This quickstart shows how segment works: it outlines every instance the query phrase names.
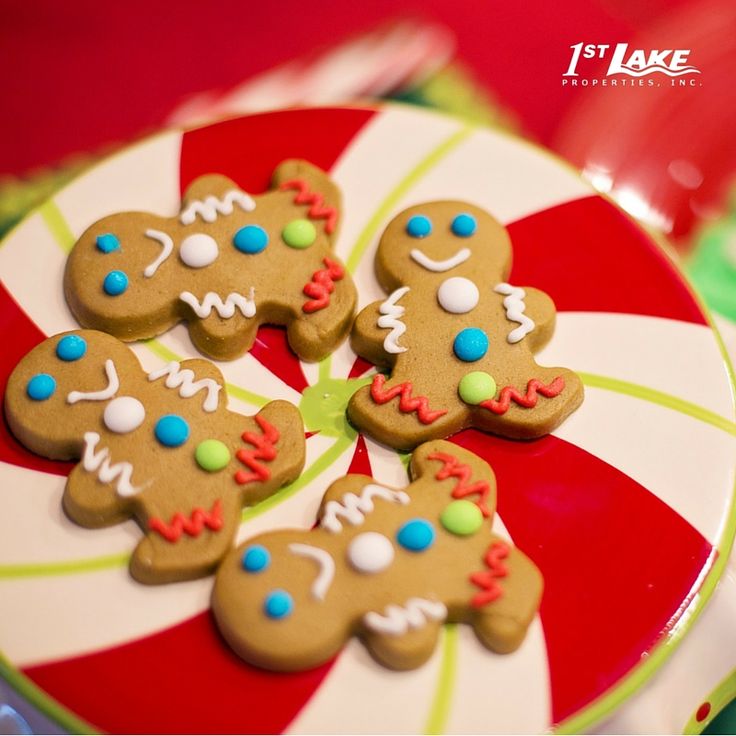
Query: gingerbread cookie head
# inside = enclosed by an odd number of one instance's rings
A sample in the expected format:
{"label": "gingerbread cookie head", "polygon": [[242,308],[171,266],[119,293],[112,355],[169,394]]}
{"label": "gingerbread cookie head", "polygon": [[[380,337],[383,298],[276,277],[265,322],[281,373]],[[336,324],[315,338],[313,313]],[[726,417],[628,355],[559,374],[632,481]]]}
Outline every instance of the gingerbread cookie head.
{"label": "gingerbread cookie head", "polygon": [[511,268],[511,245],[506,229],[489,214],[467,202],[434,202],[415,206],[399,214],[387,227],[376,254],[376,271],[379,281],[390,294],[386,300],[369,305],[357,317],[350,340],[357,354],[392,371],[390,377],[378,373],[371,386],[359,390],[351,399],[347,416],[361,430],[392,447],[409,449],[428,439],[445,437],[470,426],[512,438],[534,438],[552,431],[583,401],[582,381],[570,369],[539,367],[532,356],[552,338],[555,320],[555,306],[546,294],[534,288],[514,286],[507,282]]}
{"label": "gingerbread cookie head", "polygon": [[420,666],[431,654],[444,621],[469,623],[485,645],[496,652],[508,652],[519,646],[540,602],[542,583],[538,570],[522,553],[491,532],[495,502],[495,479],[490,467],[477,456],[445,441],[434,441],[417,448],[411,462],[412,483],[405,489],[389,488],[364,475],[350,475],[338,480],[328,490],[319,509],[317,526],[309,531],[287,530],[266,533],[247,541],[222,562],[213,591],[213,609],[221,632],[239,655],[255,665],[276,670],[300,670],[319,665],[335,655],[352,635],[360,636],[377,661],[397,670]]}
{"label": "gingerbread cookie head", "polygon": [[56,459],[81,459],[68,478],[62,503],[70,518],[85,526],[105,526],[135,516],[145,533],[131,560],[131,573],[142,582],[154,583],[198,577],[211,571],[231,545],[243,507],[264,499],[297,476],[304,463],[304,434],[299,410],[283,400],[269,403],[253,418],[229,412],[222,376],[215,366],[204,360],[173,362],[147,375],[130,349],[114,337],[96,331],[82,330],[48,338],[23,358],[10,376],[4,402],[9,426],[20,442],[37,454]]}
{"label": "gingerbread cookie head", "polygon": [[340,343],[349,330],[356,303],[355,288],[343,265],[332,252],[340,217],[340,195],[330,177],[306,161],[283,161],[274,172],[272,189],[260,196],[251,196],[226,177],[214,174],[197,178],[186,191],[179,215],[168,218],[146,213],[118,213],[96,222],[77,241],[68,259],[65,277],[65,295],[72,311],[83,326],[101,329],[125,341],[153,337],[181,321],[188,321],[191,338],[198,350],[217,359],[232,359],[249,350],[261,323],[285,324],[290,345],[303,360],[320,360]]}
{"label": "gingerbread cookie head", "polygon": [[441,282],[449,275],[453,278],[476,278],[480,275],[488,282],[498,283],[507,279],[511,269],[512,251],[508,233],[501,223],[479,207],[466,202],[446,201],[422,204],[407,209],[389,223],[381,238],[376,257],[376,269],[379,282],[389,292],[403,286],[427,288],[426,279],[433,277]]}

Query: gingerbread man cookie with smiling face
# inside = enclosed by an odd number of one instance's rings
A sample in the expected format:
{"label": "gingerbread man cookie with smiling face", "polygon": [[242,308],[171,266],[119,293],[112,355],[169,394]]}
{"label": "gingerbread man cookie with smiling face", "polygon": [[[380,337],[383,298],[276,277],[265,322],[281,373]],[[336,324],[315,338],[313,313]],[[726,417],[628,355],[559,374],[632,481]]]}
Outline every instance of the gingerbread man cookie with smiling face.
{"label": "gingerbread man cookie with smiling face", "polygon": [[186,320],[193,343],[203,353],[221,361],[236,358],[250,349],[261,323],[286,325],[289,344],[301,359],[312,361],[325,357],[343,340],[350,328],[356,304],[356,292],[349,274],[332,252],[340,213],[340,193],[328,175],[305,161],[286,160],[274,172],[271,191],[251,197],[225,176],[213,174],[198,178],[187,188],[179,215],[169,218],[146,213],[117,213],[94,223],[78,240],[69,256],[65,274],[65,295],[72,312],[83,326],[99,329],[126,341],[153,337]]}
{"label": "gingerbread man cookie with smiling face", "polygon": [[230,554],[219,567],[213,592],[213,610],[221,632],[236,652],[248,662],[268,669],[292,671],[314,667],[333,657],[352,635],[360,636],[374,658],[393,670],[418,667],[432,655],[443,622],[471,624],[481,642],[494,652],[507,653],[519,647],[542,599],[542,575],[525,555],[491,531],[496,498],[495,477],[489,465],[473,454],[445,441],[431,441],[417,448],[410,462],[411,484],[403,490],[385,487],[366,475],[349,475],[334,482],[325,494],[314,529],[273,531],[251,539]]}
{"label": "gingerbread man cookie with smiling face", "polygon": [[214,365],[204,360],[175,361],[146,375],[133,352],[116,338],[97,331],[82,330],[48,338],[24,357],[10,375],[5,398],[6,415],[13,434],[30,450],[51,459],[81,459],[68,478],[62,502],[68,516],[83,526],[102,527],[135,517],[145,533],[130,561],[131,575],[143,583],[159,583],[195,578],[211,572],[230,547],[238,527],[242,506],[258,503],[298,476],[304,464],[305,445],[302,421],[297,409],[286,401],[272,401],[252,418],[228,410],[222,375]]}
{"label": "gingerbread man cookie with smiling face", "polygon": [[359,429],[394,448],[407,449],[429,439],[445,437],[470,426],[510,438],[531,439],[551,432],[583,402],[583,384],[570,369],[538,366],[533,357],[552,337],[556,311],[549,296],[535,288],[514,286],[507,282],[511,269],[511,244],[505,228],[485,211],[469,203],[448,201],[422,204],[405,210],[392,220],[381,239],[376,256],[376,277],[390,296],[363,309],[357,317],[350,340],[356,352],[379,366],[390,367],[390,377],[378,373],[370,386],[360,389],[349,402],[348,417]]}

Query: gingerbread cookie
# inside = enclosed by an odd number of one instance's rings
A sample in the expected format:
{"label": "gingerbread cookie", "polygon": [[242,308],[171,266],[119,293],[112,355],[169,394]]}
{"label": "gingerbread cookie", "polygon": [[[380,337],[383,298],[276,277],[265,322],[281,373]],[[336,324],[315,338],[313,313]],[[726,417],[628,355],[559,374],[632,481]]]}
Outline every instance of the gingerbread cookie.
{"label": "gingerbread cookie", "polygon": [[309,531],[287,530],[266,533],[249,540],[226,557],[217,573],[212,606],[221,631],[236,652],[248,662],[273,670],[301,670],[319,665],[335,655],[352,635],[359,635],[377,661],[395,670],[419,667],[431,655],[443,622],[460,622],[472,625],[480,641],[495,652],[506,653],[518,648],[539,605],[542,589],[541,575],[530,559],[491,531],[496,498],[494,473],[486,463],[471,453],[445,441],[431,441],[417,448],[410,461],[411,485],[402,490],[385,487],[366,475],[349,475],[334,482],[325,495],[318,514],[318,525]]}
{"label": "gingerbread cookie", "polygon": [[469,426],[511,438],[535,438],[553,431],[583,400],[583,386],[578,376],[569,369],[538,366],[533,357],[552,337],[556,311],[548,295],[533,288],[513,286],[507,282],[511,268],[511,244],[505,228],[486,212],[469,203],[448,201],[423,204],[407,209],[392,220],[381,239],[376,256],[376,271],[379,282],[391,294],[385,301],[373,303],[359,313],[350,339],[356,352],[377,365],[390,367],[391,375],[376,374],[371,385],[358,391],[349,402],[348,417],[359,429],[394,448],[411,448],[429,439],[446,437]]}
{"label": "gingerbread cookie", "polygon": [[332,252],[339,219],[340,193],[326,173],[306,162],[289,160],[276,167],[271,191],[251,197],[225,176],[213,174],[197,178],[187,189],[179,216],[167,218],[145,213],[116,213],[95,223],[78,240],[69,256],[65,274],[65,296],[73,313],[83,326],[102,330],[126,341],[151,338],[183,320],[188,323],[192,342],[203,353],[219,360],[234,359],[250,349],[261,323],[286,324],[289,344],[301,359],[312,361],[325,357],[343,340],[350,328],[356,304],[356,292],[349,274]]}
{"label": "gingerbread cookie", "polygon": [[297,477],[304,465],[305,445],[302,422],[298,410],[286,401],[271,401],[253,418],[228,411],[222,375],[214,365],[204,360],[175,361],[146,376],[132,350],[115,338],[100,332],[83,330],[50,337],[24,357],[10,376],[5,397],[6,416],[13,434],[30,450],[51,459],[82,459],[69,475],[63,498],[64,509],[73,520],[87,527],[107,526],[134,516],[146,534],[134,551],[130,565],[131,574],[142,583],[160,583],[199,577],[211,571],[231,546],[244,504],[255,504]]}

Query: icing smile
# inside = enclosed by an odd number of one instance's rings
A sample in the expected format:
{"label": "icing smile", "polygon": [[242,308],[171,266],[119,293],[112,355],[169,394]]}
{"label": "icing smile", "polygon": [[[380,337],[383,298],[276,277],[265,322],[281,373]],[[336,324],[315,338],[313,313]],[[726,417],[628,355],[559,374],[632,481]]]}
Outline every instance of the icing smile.
{"label": "icing smile", "polygon": [[441,261],[434,260],[418,249],[415,248],[410,251],[411,258],[420,265],[427,270],[435,272],[445,272],[454,268],[465,262],[471,255],[470,249],[466,248],[462,248],[455,253],[452,257]]}
{"label": "icing smile", "polygon": [[190,306],[197,316],[202,319],[207,318],[214,309],[221,318],[228,319],[233,317],[237,309],[247,318],[252,318],[256,315],[255,288],[251,287],[247,297],[237,292],[230,293],[224,301],[221,296],[213,292],[208,292],[200,302],[191,292],[185,291],[180,294],[180,299]]}

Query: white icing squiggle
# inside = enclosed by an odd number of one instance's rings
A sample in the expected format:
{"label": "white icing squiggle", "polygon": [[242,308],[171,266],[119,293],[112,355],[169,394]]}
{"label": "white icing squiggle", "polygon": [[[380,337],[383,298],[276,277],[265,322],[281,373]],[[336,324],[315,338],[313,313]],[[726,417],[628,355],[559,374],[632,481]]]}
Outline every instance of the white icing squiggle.
{"label": "white icing squiggle", "polygon": [[429,257],[420,250],[415,248],[410,251],[411,258],[425,269],[435,272],[445,272],[462,264],[471,256],[471,251],[467,248],[460,249],[454,256],[442,261],[435,261]]}
{"label": "white icing squiggle", "polygon": [[533,320],[524,314],[526,306],[524,300],[526,294],[523,288],[513,286],[505,282],[495,286],[494,292],[504,295],[503,305],[506,311],[506,316],[509,321],[517,322],[520,326],[511,331],[507,337],[507,341],[512,344],[519,342],[530,332],[535,328],[535,324]]}
{"label": "white icing squiggle", "polygon": [[331,555],[325,550],[309,545],[298,543],[289,544],[289,550],[296,555],[309,558],[316,561],[320,567],[320,571],[317,577],[312,584],[311,593],[314,598],[321,601],[325,598],[334,577],[335,571],[335,562]]}
{"label": "white icing squiggle", "polygon": [[162,247],[162,251],[153,262],[146,267],[143,272],[145,277],[149,278],[153,276],[159,267],[170,255],[173,249],[173,240],[167,233],[153,229],[149,229],[145,231],[145,236],[159,242]]}
{"label": "white icing squiggle", "polygon": [[211,223],[215,221],[218,215],[232,215],[234,202],[238,204],[244,211],[250,212],[255,209],[256,205],[253,199],[247,194],[239,190],[230,190],[220,198],[213,195],[207,197],[203,200],[193,200],[180,215],[180,221],[182,225],[191,225],[199,214],[205,222]]}
{"label": "white icing squiggle", "polygon": [[234,316],[236,308],[248,319],[256,315],[256,306],[254,298],[255,289],[251,287],[248,297],[235,292],[228,295],[225,302],[219,294],[208,292],[201,302],[189,291],[180,293],[180,299],[190,306],[199,318],[203,319],[209,316],[213,307],[220,317],[228,319]]}
{"label": "white icing squiggle", "polygon": [[398,340],[406,331],[406,325],[399,319],[405,314],[405,307],[396,304],[410,289],[407,285],[396,290],[380,305],[379,310],[382,316],[378,318],[377,323],[378,327],[384,329],[391,329],[391,331],[384,340],[383,345],[386,352],[394,354],[405,352],[407,348],[398,344]]}
{"label": "white icing squiggle", "polygon": [[329,531],[335,533],[342,531],[342,525],[338,517],[342,517],[346,521],[354,526],[360,525],[364,522],[366,514],[374,510],[373,498],[382,498],[388,501],[405,505],[409,503],[409,496],[403,491],[396,491],[374,484],[369,484],[362,489],[360,496],[353,493],[346,493],[340,501],[332,500],[326,504],[320,525]]}
{"label": "white icing squiggle", "polygon": [[69,404],[73,404],[81,400],[102,401],[110,399],[114,397],[118,390],[120,385],[119,380],[114,363],[110,358],[105,361],[105,369],[108,381],[108,386],[102,390],[91,392],[87,392],[73,391],[68,394],[67,401]]}
{"label": "white icing squiggle", "polygon": [[82,461],[83,468],[89,472],[97,472],[98,479],[104,483],[113,483],[117,478],[116,491],[120,496],[129,497],[139,493],[141,489],[133,486],[131,480],[133,469],[132,464],[128,462],[110,463],[108,448],[103,448],[95,454],[95,448],[100,440],[100,435],[95,432],[88,432],[84,433],[85,446]]}
{"label": "white icing squiggle", "polygon": [[363,620],[366,626],[373,631],[393,635],[402,635],[411,630],[421,629],[428,621],[443,621],[447,615],[447,608],[443,603],[416,597],[408,600],[404,607],[392,604],[387,606],[384,615],[372,611],[365,614]]}
{"label": "white icing squiggle", "polygon": [[198,391],[207,390],[207,395],[203,404],[203,409],[208,412],[214,412],[218,406],[218,393],[222,387],[214,378],[204,378],[194,381],[195,373],[189,369],[182,369],[177,361],[172,361],[162,368],[148,374],[149,381],[154,381],[166,375],[165,386],[171,389],[178,388],[180,397],[189,398],[195,395]]}

